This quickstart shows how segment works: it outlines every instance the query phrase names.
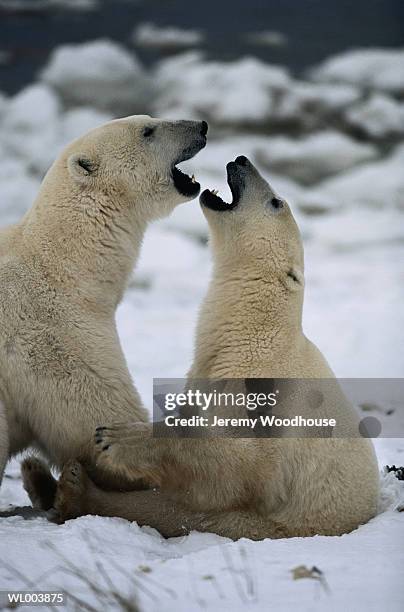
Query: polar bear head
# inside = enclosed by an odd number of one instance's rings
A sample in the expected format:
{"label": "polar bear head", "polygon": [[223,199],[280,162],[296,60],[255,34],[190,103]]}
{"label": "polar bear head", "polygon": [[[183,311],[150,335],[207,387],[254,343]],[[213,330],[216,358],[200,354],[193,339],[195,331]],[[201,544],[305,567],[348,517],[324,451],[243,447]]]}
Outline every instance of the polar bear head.
{"label": "polar bear head", "polygon": [[210,227],[215,262],[229,272],[233,268],[241,273],[253,270],[257,278],[261,278],[286,292],[303,293],[304,279],[304,260],[302,243],[300,233],[289,206],[283,198],[279,197],[245,156],[239,156],[236,160],[227,164],[227,179],[233,198],[230,204],[225,203],[214,191],[205,190],[201,195],[200,202]]}
{"label": "polar bear head", "polygon": [[114,205],[126,207],[145,222],[161,217],[169,213],[178,204],[198,196],[200,189],[199,183],[179,170],[177,164],[191,158],[206,145],[207,125],[205,121],[170,121],[154,119],[148,116],[132,116],[126,118],[115,120],[92,130],[69,145],[55,164],[58,176],[59,185],[64,184],[69,192],[87,195],[95,201],[106,197],[114,201]]}

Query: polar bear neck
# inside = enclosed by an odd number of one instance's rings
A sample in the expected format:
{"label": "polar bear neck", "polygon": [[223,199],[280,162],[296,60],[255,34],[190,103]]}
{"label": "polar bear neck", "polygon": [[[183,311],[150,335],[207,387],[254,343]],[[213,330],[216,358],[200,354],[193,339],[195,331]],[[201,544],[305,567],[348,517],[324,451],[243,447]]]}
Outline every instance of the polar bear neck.
{"label": "polar bear neck", "polygon": [[51,173],[45,178],[33,207],[22,220],[21,227],[25,253],[29,253],[32,264],[54,284],[59,285],[68,293],[74,294],[76,298],[85,297],[87,303],[92,302],[107,311],[113,311],[121,300],[134,266],[137,260],[147,223],[136,218],[133,212],[135,205],[122,204],[121,196],[110,194],[97,195],[96,199],[89,194],[72,193],[71,187],[57,182],[58,176]]}
{"label": "polar bear neck", "polygon": [[227,271],[225,276],[220,268],[215,266],[212,280],[201,310],[197,328],[196,352],[190,378],[261,376],[268,376],[268,370],[272,370],[276,376],[282,375],[283,368],[289,373],[287,363],[283,363],[290,346],[296,351],[301,350],[307,341],[302,331],[302,294],[290,295],[277,283],[266,277],[257,277],[257,270],[238,267],[232,272]]}

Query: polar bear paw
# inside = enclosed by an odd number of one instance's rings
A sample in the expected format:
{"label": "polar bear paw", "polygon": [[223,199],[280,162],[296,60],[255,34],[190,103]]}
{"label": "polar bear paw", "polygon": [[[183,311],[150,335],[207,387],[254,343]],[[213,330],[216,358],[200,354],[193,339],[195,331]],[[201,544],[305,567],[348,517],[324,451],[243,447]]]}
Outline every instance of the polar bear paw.
{"label": "polar bear paw", "polygon": [[135,423],[116,423],[109,426],[97,427],[95,435],[95,444],[97,459],[97,465],[110,471],[123,474],[132,478],[142,478],[149,475],[150,469],[156,462],[156,441],[152,436],[153,429],[150,423],[137,422]]}
{"label": "polar bear paw", "polygon": [[21,471],[24,488],[28,494],[34,509],[48,511],[53,507],[57,488],[57,482],[53,476],[47,464],[36,456],[30,456],[23,461],[21,465]]}

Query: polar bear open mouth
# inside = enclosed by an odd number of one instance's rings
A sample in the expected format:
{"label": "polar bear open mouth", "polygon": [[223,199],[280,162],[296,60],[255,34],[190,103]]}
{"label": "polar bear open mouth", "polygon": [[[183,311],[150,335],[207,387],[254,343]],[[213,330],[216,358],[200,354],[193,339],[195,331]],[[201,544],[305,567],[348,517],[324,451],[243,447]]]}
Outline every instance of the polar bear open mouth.
{"label": "polar bear open mouth", "polygon": [[230,203],[225,202],[218,194],[217,190],[206,190],[201,194],[200,203],[207,208],[219,212],[226,211],[230,211],[236,208],[239,203],[244,190],[245,184],[246,165],[249,163],[245,156],[238,156],[236,160],[228,163],[226,167],[227,173],[227,181],[232,194],[232,202]]}
{"label": "polar bear open mouth", "polygon": [[190,176],[185,173],[178,168],[177,164],[188,160],[192,158],[202,149],[206,146],[207,138],[208,124],[202,121],[200,133],[196,139],[192,141],[190,145],[184,149],[179,157],[174,162],[171,167],[171,174],[175,187],[180,194],[188,198],[194,198],[200,193],[200,184],[196,180],[194,175]]}
{"label": "polar bear open mouth", "polygon": [[200,190],[200,183],[196,181],[195,177],[194,175],[190,176],[178,169],[175,164],[172,168],[171,173],[175,187],[184,196],[193,198],[197,196]]}

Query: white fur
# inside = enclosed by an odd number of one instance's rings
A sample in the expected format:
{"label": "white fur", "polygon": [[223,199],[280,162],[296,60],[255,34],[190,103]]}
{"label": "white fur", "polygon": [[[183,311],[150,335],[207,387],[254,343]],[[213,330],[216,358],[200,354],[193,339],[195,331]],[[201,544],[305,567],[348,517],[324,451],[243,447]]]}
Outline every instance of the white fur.
{"label": "white fur", "polygon": [[[323,355],[302,331],[302,314],[304,287],[303,246],[298,228],[287,203],[274,199],[275,193],[246,159],[237,169],[241,195],[238,206],[220,211],[203,208],[210,226],[214,259],[213,277],[199,317],[193,364],[189,374],[189,384],[209,378],[208,390],[216,386],[218,379],[235,379],[220,388],[221,393],[244,391],[245,379],[275,378],[281,401],[273,413],[285,417],[297,416],[335,418],[338,424],[330,437],[311,437],[307,430],[301,438],[282,437],[232,438],[211,437],[186,439],[154,436],[151,424],[115,424],[100,431],[99,462],[114,473],[128,472],[151,479],[158,489],[117,495],[102,491],[81,475],[73,486],[67,470],[60,486],[59,508],[64,518],[92,512],[109,516],[121,516],[153,527],[169,538],[194,530],[211,531],[235,539],[246,537],[255,539],[320,535],[340,535],[351,531],[374,516],[377,510],[379,487],[378,467],[371,441],[360,436],[357,415],[343,393]],[[231,410],[222,407],[227,416],[246,416],[245,409]]]}
{"label": "white fur", "polygon": [[[121,299],[139,252],[144,232],[149,222],[168,213],[178,204],[191,198],[180,195],[172,180],[172,167],[186,150],[198,151],[206,142],[199,122],[183,121],[171,122],[158,120],[145,116],[135,116],[111,122],[92,131],[70,144],[61,154],[47,173],[33,207],[18,224],[0,231],[0,377],[9,430],[9,457],[31,446],[40,449],[53,464],[62,467],[67,460],[78,457],[89,466],[93,465],[92,439],[95,427],[106,420],[146,420],[146,413],[131,379],[120,344],[115,323],[115,310]],[[1,426],[0,455],[4,459],[7,445]],[[145,138],[145,127],[153,128],[153,136]]]}
{"label": "white fur", "polygon": [[8,451],[9,453],[8,444],[8,429],[6,416],[5,409],[3,404],[0,400],[0,486],[8,458]]}

